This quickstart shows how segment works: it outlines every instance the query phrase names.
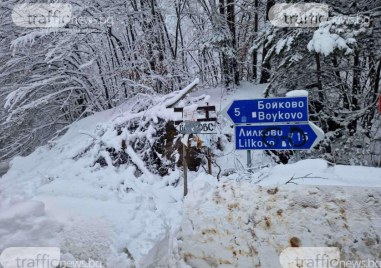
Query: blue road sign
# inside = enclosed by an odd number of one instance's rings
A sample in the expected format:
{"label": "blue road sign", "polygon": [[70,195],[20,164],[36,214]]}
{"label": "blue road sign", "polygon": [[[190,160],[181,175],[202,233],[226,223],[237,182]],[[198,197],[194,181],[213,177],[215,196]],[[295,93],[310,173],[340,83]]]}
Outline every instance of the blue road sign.
{"label": "blue road sign", "polygon": [[323,139],[324,135],[322,130],[311,122],[303,124],[279,125],[239,125],[235,126],[236,149],[239,150],[307,150],[313,148],[319,141]]}
{"label": "blue road sign", "polygon": [[227,111],[227,113],[235,124],[256,123],[270,123],[293,122],[308,122],[308,97],[287,97],[285,98],[271,98],[265,99],[243,100],[235,100],[231,105]]}

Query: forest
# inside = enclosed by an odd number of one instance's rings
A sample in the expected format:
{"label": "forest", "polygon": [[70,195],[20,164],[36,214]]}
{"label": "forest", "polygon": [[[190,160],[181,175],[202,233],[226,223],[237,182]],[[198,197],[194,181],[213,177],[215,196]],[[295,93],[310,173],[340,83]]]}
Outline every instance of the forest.
{"label": "forest", "polygon": [[[254,84],[267,84],[263,97],[282,96],[292,90],[304,89],[309,92],[310,118],[326,132],[325,140],[312,151],[303,153],[301,157],[319,157],[335,163],[381,166],[381,114],[377,107],[380,92],[381,58],[381,0],[348,1],[330,0],[317,2],[329,5],[329,18],[339,18],[320,23],[319,27],[277,27],[270,22],[268,15],[271,7],[278,2],[273,0],[74,0],[61,1],[72,6],[73,18],[63,27],[23,27],[15,25],[11,18],[16,4],[31,4],[36,1],[1,0],[0,7],[0,160],[9,159],[16,155],[28,155],[38,147],[63,134],[70,124],[95,113],[116,107],[137,96],[148,99],[180,90],[196,79],[201,79],[198,88],[205,89],[219,87],[228,92],[233,91],[245,80]],[[352,17],[369,18],[369,23],[353,22]]]}

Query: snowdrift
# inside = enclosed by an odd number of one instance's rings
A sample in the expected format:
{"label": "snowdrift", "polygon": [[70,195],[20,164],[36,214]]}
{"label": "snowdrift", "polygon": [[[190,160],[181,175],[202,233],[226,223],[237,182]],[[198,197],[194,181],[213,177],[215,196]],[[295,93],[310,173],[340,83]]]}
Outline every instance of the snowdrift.
{"label": "snowdrift", "polygon": [[[184,89],[164,96],[138,95],[125,104],[117,108],[99,113],[72,124],[65,135],[45,146],[39,148],[28,157],[18,157],[13,160],[9,172],[0,179],[0,251],[12,246],[60,246],[63,259],[98,260],[108,267],[126,267],[139,266],[140,259],[181,219],[182,191],[177,187],[180,177],[179,171],[173,168],[173,163],[160,156],[155,149],[159,134],[166,122],[175,119],[173,109],[168,109],[180,100],[197,82],[196,81]],[[160,176],[160,168],[165,169],[166,176]]]}

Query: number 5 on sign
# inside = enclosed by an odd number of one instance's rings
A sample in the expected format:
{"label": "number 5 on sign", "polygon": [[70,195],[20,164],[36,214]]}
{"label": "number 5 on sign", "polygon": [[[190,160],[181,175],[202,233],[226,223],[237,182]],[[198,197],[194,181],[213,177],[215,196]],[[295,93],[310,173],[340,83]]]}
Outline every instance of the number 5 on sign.
{"label": "number 5 on sign", "polygon": [[236,108],[234,109],[235,115],[236,116],[240,116],[240,108]]}

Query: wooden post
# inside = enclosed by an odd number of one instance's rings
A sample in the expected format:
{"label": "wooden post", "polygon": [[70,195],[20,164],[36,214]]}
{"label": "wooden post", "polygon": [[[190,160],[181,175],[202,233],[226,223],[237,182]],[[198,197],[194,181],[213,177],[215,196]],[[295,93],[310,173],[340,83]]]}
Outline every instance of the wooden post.
{"label": "wooden post", "polygon": [[211,150],[208,146],[208,148],[207,152],[208,150],[207,154],[208,153],[207,159],[208,157],[208,174],[211,175],[212,175],[212,163],[211,154]]}
{"label": "wooden post", "polygon": [[187,149],[185,144],[183,144],[183,161],[184,177],[184,197],[186,196],[188,191],[187,182],[187,163],[186,159]]}

